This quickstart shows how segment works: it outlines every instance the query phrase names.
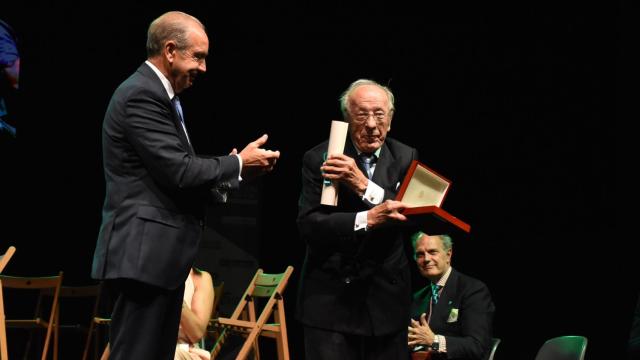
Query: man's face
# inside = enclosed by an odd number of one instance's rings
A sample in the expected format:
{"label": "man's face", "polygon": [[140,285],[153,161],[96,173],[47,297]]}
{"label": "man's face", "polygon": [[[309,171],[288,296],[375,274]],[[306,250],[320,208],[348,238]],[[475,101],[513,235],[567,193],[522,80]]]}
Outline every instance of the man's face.
{"label": "man's face", "polygon": [[186,49],[180,50],[176,50],[172,70],[173,85],[175,93],[180,93],[185,89],[193,85],[193,83],[198,74],[206,72],[206,57],[208,53],[209,42],[206,33],[200,27],[194,26],[188,33],[189,45]]}
{"label": "man's face", "polygon": [[432,236],[424,235],[416,241],[415,258],[419,272],[425,277],[434,282],[441,278],[450,266],[452,250],[445,251],[441,238],[437,236]]}
{"label": "man's face", "polygon": [[381,147],[385,140],[393,115],[390,111],[390,107],[389,100],[385,91],[377,86],[373,85],[362,85],[353,90],[348,100],[349,128],[352,140],[358,149],[363,152],[370,153],[374,152]]}

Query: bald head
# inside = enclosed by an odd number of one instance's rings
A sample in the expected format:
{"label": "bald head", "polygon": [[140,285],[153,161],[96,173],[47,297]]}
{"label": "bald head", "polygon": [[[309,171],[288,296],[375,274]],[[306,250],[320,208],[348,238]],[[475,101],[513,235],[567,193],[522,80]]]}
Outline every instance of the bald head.
{"label": "bald head", "polygon": [[164,14],[153,21],[148,28],[146,49],[147,47],[147,57],[152,58],[161,55],[164,44],[170,40],[174,41],[178,50],[184,50],[189,46],[188,37],[188,32],[195,29],[205,32],[204,26],[197,18],[185,13],[177,11],[172,11]]}

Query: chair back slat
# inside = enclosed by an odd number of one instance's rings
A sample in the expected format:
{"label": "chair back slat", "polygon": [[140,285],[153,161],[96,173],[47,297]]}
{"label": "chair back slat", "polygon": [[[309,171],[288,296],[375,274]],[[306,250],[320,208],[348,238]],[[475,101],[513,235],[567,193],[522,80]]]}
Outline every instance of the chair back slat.
{"label": "chair back slat", "polygon": [[54,292],[56,291],[56,287],[60,280],[59,276],[45,277],[17,277],[2,275],[0,275],[0,279],[2,282],[4,287],[10,288],[25,289],[49,289]]}
{"label": "chair back slat", "polygon": [[276,289],[276,287],[274,286],[256,286],[253,291],[252,296],[255,297],[262,298],[266,298],[271,297],[271,296]]}
{"label": "chair back slat", "polygon": [[256,286],[275,286],[279,284],[285,274],[284,273],[280,274],[271,274],[261,273],[257,278],[255,282]]}

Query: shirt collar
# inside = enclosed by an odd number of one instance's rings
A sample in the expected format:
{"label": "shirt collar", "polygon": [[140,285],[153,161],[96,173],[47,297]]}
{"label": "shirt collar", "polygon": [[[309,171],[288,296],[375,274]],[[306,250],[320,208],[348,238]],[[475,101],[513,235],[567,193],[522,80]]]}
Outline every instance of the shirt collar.
{"label": "shirt collar", "polygon": [[[377,157],[375,158],[379,158],[379,157],[381,150],[382,147],[378,148],[373,154]],[[357,154],[358,156],[363,153],[363,152],[358,149],[357,146],[354,145],[355,149],[356,147]]]}
{"label": "shirt collar", "polygon": [[158,68],[152,63],[148,60],[144,62],[154,71],[161,81],[168,95],[171,100],[174,98],[175,94],[170,82]]}
{"label": "shirt collar", "polygon": [[436,284],[442,287],[444,287],[451,273],[452,269],[451,265],[446,272],[444,274],[438,281]]}

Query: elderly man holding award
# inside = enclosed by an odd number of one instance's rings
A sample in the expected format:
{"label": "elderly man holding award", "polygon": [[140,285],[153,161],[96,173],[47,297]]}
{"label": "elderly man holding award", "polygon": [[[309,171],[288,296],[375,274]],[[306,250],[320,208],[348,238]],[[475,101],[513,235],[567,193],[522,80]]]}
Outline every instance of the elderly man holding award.
{"label": "elderly man holding award", "polygon": [[407,359],[407,324],[411,303],[410,264],[403,244],[408,236],[399,224],[408,219],[401,213],[407,205],[394,199],[412,162],[418,158],[417,150],[387,136],[390,129],[394,111],[394,96],[388,88],[370,80],[356,80],[342,95],[339,102],[347,126],[334,123],[330,140],[317,145],[304,154],[302,176],[302,191],[299,203],[298,225],[301,238],[308,244],[299,289],[297,316],[304,326],[305,353],[306,359]]}

